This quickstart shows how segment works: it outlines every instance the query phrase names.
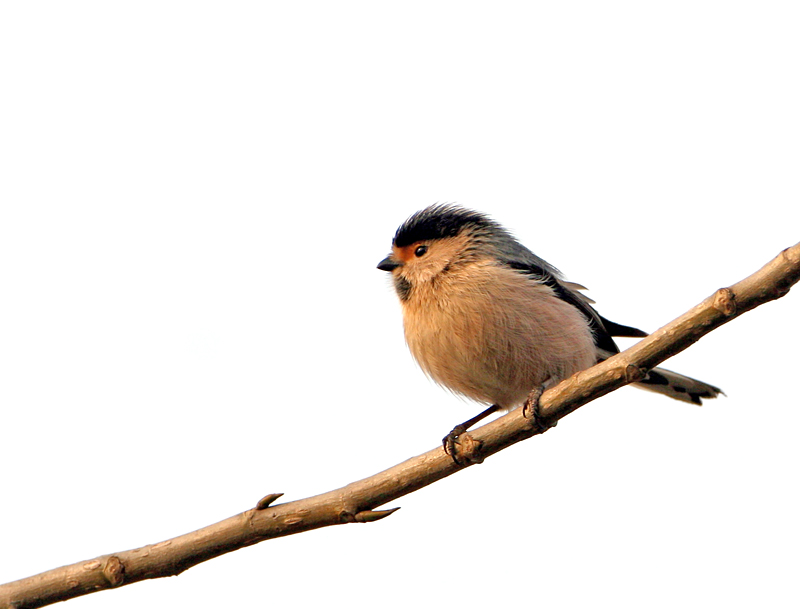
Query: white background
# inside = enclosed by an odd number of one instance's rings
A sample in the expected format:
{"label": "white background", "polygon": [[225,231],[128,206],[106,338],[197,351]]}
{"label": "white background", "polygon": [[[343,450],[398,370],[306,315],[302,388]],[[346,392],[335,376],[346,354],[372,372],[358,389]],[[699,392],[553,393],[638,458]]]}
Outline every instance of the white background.
{"label": "white background", "polygon": [[[448,429],[478,411],[424,379],[403,345],[399,306],[384,274],[375,269],[401,220],[433,202],[454,202],[492,214],[530,247],[590,290],[604,316],[653,331],[720,288],[750,274],[800,238],[800,19],[794,2],[691,2],[414,3],[6,2],[0,11],[0,582],[166,539],[250,509],[267,492],[295,499],[334,489],[434,447]],[[667,365],[721,386],[729,395],[700,409],[627,387],[578,411],[550,432],[397,502],[404,509],[381,523],[331,528],[268,542],[204,563],[176,578],[147,582],[70,601],[69,607],[475,606],[614,607],[796,607],[798,603],[798,358],[800,292],[732,321]]]}

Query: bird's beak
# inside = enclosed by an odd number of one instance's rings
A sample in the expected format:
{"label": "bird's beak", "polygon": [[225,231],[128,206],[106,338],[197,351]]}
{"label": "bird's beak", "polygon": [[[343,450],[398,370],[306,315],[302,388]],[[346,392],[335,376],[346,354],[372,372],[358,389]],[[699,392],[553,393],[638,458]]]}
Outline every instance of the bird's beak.
{"label": "bird's beak", "polygon": [[402,265],[398,262],[389,255],[380,262],[377,266],[377,268],[384,271],[391,272]]}

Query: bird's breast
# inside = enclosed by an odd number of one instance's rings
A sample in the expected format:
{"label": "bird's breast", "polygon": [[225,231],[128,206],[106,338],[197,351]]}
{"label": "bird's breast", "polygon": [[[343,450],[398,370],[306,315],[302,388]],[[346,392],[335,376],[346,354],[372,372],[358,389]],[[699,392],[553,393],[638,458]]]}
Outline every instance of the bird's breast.
{"label": "bird's breast", "polygon": [[479,401],[512,408],[520,404],[530,390],[549,380],[559,380],[593,364],[595,360],[595,347],[587,322],[574,307],[557,298],[550,288],[514,271],[494,268],[474,268],[466,273],[417,286],[403,305],[405,337],[412,354],[424,371],[434,380],[455,392]]}

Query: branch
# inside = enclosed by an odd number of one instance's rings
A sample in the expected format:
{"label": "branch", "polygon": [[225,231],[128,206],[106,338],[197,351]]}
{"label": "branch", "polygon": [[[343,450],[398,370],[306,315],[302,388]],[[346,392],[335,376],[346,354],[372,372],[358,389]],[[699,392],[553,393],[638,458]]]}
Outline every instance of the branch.
{"label": "branch", "polygon": [[649,369],[688,347],[705,335],[730,320],[766,302],[782,297],[800,278],[800,247],[800,243],[784,251],[757,272],[729,288],[722,288],[691,310],[627,350],[562,382],[542,395],[538,421],[527,418],[524,409],[518,409],[472,432],[464,439],[462,449],[467,458],[459,465],[439,447],[365,479],[317,496],[272,506],[281,494],[271,494],[260,500],[255,508],[199,530],[160,543],[80,562],[0,586],[0,608],[17,609],[39,607],[98,591],[149,579],[176,575],[201,562],[261,541],[337,524],[377,521],[399,509],[374,511],[378,507],[450,475],[519,441],[532,437],[583,405],[624,385],[641,379]]}

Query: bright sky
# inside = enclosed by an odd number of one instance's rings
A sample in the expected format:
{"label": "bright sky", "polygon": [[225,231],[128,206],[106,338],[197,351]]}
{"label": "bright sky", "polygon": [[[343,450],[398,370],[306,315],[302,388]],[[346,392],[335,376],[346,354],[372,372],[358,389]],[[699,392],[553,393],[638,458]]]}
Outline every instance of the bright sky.
{"label": "bright sky", "polygon": [[[433,202],[454,202],[489,213],[570,278],[589,287],[600,311],[610,319],[653,331],[721,287],[737,282],[800,239],[800,7],[794,2],[693,2],[613,2],[504,3],[48,2],[0,4],[0,475],[2,479],[0,582],[176,536],[251,508],[268,492],[296,499],[338,488],[434,447],[448,430],[481,409],[436,387],[416,368],[403,343],[399,306],[384,273],[376,270],[400,221]],[[699,409],[627,387],[563,419],[558,428],[392,504],[404,508],[382,523],[331,528],[268,542],[210,561],[181,575],[69,601],[69,608],[339,606],[358,607],[536,606],[549,607],[797,607],[800,498],[797,493],[800,415],[796,378],[800,290],[735,320],[666,365],[723,387],[728,396]]]}

